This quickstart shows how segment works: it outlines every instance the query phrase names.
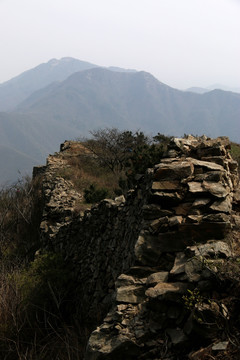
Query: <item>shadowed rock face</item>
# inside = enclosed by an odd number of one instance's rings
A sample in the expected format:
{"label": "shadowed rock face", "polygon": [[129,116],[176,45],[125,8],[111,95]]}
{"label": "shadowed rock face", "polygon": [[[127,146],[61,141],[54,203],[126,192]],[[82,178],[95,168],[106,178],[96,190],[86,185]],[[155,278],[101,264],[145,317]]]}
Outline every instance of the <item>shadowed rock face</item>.
{"label": "shadowed rock face", "polygon": [[[237,166],[228,153],[229,143],[227,138],[214,139],[189,137],[185,139],[174,139],[170,145],[165,158],[143,177],[137,188],[129,193],[126,199],[105,200],[81,216],[71,217],[66,210],[70,210],[72,202],[63,206],[62,201],[67,201],[68,193],[73,203],[77,197],[60,178],[56,183],[52,182],[53,170],[60,163],[61,153],[50,159],[44,171],[44,190],[46,202],[44,217],[42,224],[42,239],[44,246],[64,252],[66,258],[72,261],[78,279],[82,286],[80,293],[85,322],[98,325],[90,337],[85,356],[85,360],[118,359],[159,359],[166,348],[166,340],[174,348],[190,348],[194,337],[198,341],[212,341],[218,330],[215,325],[220,324],[227,315],[228,310],[223,314],[221,300],[209,303],[202,301],[202,293],[206,298],[215,288],[215,276],[222,263],[232,256],[232,252],[226,241],[226,236],[231,230],[230,218],[233,200],[238,201],[236,189],[238,184]],[[61,187],[66,197],[61,197],[59,193]],[[189,305],[189,296],[193,297],[193,305]],[[197,315],[193,316],[193,308]]]}

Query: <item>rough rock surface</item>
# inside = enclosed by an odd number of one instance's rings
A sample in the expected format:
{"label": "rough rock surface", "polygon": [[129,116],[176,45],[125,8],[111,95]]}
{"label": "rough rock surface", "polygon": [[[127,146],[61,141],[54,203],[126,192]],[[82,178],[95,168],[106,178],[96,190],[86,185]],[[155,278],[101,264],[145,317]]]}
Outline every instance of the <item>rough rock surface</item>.
{"label": "rough rock surface", "polygon": [[215,289],[215,274],[222,261],[232,255],[232,251],[225,239],[231,228],[232,203],[238,201],[238,180],[237,167],[228,152],[230,145],[227,138],[210,139],[205,137],[199,138],[190,136],[185,139],[173,139],[165,158],[142,177],[138,187],[129,193],[126,199],[104,200],[83,215],[73,215],[73,204],[80,195],[75,193],[63,179],[54,177],[55,166],[60,166],[61,155],[50,157],[47,165],[42,171],[44,178],[45,211],[41,229],[41,238],[45,247],[64,253],[67,260],[71,261],[82,286],[80,296],[85,319],[96,328],[90,336],[85,356],[85,360],[120,359],[160,359],[167,345],[178,348],[189,346],[195,338],[212,342],[228,311],[220,301],[209,303],[202,300]]}

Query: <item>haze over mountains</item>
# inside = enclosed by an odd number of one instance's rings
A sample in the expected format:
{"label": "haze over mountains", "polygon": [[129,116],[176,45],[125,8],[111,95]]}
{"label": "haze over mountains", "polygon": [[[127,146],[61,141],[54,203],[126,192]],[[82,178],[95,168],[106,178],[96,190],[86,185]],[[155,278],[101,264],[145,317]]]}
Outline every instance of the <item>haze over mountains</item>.
{"label": "haze over mountains", "polygon": [[235,88],[233,88],[220,84],[216,84],[214,85],[208,86],[207,88],[197,87],[192,87],[185,90],[186,91],[188,91],[196,93],[201,94],[212,91],[212,90],[216,90],[216,89],[220,90],[229,91],[237,93],[240,93],[240,89],[239,87]]}
{"label": "haze over mountains", "polygon": [[234,141],[240,142],[240,94],[218,90],[211,91],[201,94],[174,89],[160,82],[150,74],[143,71],[139,72],[117,68],[103,68],[93,64],[70,58],[64,58],[60,60],[54,59],[48,62],[28,71],[9,81],[0,85],[0,161],[1,168],[0,179],[0,184],[8,180],[13,181],[17,178],[17,169],[24,173],[32,169],[33,165],[44,163],[47,154],[58,150],[60,143],[67,139],[72,139],[88,134],[90,130],[102,127],[117,127],[121,129],[142,130],[148,133],[155,134],[159,132],[169,135],[181,136],[185,133],[202,134],[213,136],[227,135]]}

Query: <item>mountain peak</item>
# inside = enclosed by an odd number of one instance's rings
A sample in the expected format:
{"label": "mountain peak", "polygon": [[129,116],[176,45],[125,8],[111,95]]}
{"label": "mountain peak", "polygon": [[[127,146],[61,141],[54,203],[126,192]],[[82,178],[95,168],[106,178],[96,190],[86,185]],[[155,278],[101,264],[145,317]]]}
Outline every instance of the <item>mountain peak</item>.
{"label": "mountain peak", "polygon": [[52,58],[54,59],[49,60],[47,64],[52,65],[50,66],[55,66],[59,64],[60,61],[58,59]]}

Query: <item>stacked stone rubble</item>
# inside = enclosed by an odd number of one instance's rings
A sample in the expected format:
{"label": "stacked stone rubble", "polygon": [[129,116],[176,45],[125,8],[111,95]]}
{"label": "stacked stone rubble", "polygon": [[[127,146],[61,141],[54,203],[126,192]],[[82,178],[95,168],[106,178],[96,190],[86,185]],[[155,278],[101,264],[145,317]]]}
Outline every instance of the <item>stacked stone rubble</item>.
{"label": "stacked stone rubble", "polygon": [[[43,176],[43,191],[45,204],[41,226],[41,238],[43,247],[57,252],[61,251],[75,273],[76,286],[79,290],[79,301],[82,307],[81,319],[89,329],[96,324],[102,324],[91,335],[86,353],[85,360],[109,359],[162,359],[166,348],[180,348],[193,342],[195,338],[211,341],[228,316],[228,309],[220,300],[207,302],[201,298],[211,298],[216,286],[216,271],[228,257],[233,256],[226,237],[231,228],[231,211],[233,199],[239,202],[237,188],[238,182],[237,165],[228,153],[229,143],[227,138],[214,139],[189,137],[185,139],[174,139],[171,143],[164,159],[140,179],[138,187],[128,193],[126,199],[122,197],[111,200],[104,200],[83,214],[76,213],[76,203],[82,199],[82,195],[73,190],[71,183],[61,178],[61,170],[67,166],[61,153],[48,157],[47,166],[34,170]],[[62,152],[67,151],[73,145],[69,142],[61,147]],[[192,297],[193,305],[189,304]]]}
{"label": "stacked stone rubble", "polygon": [[50,251],[61,252],[75,273],[76,285],[80,300],[79,305],[82,309],[81,321],[87,322],[87,327],[93,328],[102,318],[113,302],[115,281],[120,274],[128,270],[134,262],[134,247],[140,231],[142,220],[142,208],[144,204],[147,190],[145,182],[140,183],[138,188],[129,192],[126,197],[122,196],[118,197],[114,200],[106,199],[84,212],[77,213],[77,202],[82,200],[82,195],[77,193],[70,182],[61,177],[61,173],[67,165],[64,159],[64,151],[68,151],[71,146],[71,142],[66,142],[61,148],[61,152],[49,157],[45,167],[35,170],[35,173],[43,174],[43,192],[45,203],[42,221],[40,226],[42,247]]}
{"label": "stacked stone rubble", "polygon": [[194,342],[203,341],[211,342],[219,331],[223,332],[229,309],[220,301],[209,300],[216,289],[216,275],[219,268],[227,258],[232,256],[231,248],[225,240],[231,226],[230,218],[233,195],[238,183],[237,164],[228,153],[229,143],[227,138],[210,139],[189,137],[185,139],[173,139],[165,158],[150,171],[152,177],[151,188],[148,195],[148,203],[143,206],[143,219],[142,228],[135,246],[135,261],[132,267],[118,278],[115,284],[116,302],[102,324],[91,335],[85,357],[86,360],[107,359],[162,359],[166,347],[185,348],[192,346]]}

